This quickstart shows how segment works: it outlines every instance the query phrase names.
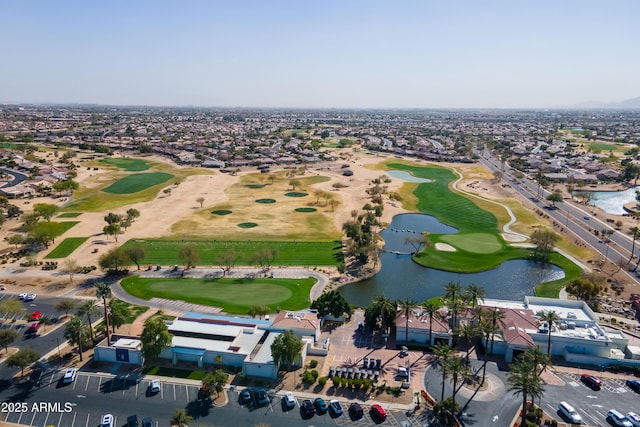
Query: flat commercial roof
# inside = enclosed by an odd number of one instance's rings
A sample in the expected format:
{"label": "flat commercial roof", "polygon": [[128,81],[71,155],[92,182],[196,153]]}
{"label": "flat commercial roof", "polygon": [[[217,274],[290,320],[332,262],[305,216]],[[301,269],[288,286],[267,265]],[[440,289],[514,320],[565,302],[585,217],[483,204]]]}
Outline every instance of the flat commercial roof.
{"label": "flat commercial roof", "polygon": [[175,320],[172,324],[168,326],[169,331],[175,331],[190,332],[202,334],[214,335],[232,337],[237,337],[243,330],[255,328],[252,326],[240,326],[227,324],[205,323],[196,321],[184,320]]}
{"label": "flat commercial roof", "polygon": [[270,332],[266,339],[257,353],[252,359],[251,362],[264,364],[267,363],[273,363],[273,359],[271,351],[271,346],[276,337],[280,335],[280,333]]}
{"label": "flat commercial roof", "polygon": [[205,319],[214,321],[229,322],[239,323],[250,324],[258,326],[267,326],[271,325],[271,321],[244,317],[231,316],[217,315],[208,314],[193,312],[186,312],[180,317],[191,319]]}

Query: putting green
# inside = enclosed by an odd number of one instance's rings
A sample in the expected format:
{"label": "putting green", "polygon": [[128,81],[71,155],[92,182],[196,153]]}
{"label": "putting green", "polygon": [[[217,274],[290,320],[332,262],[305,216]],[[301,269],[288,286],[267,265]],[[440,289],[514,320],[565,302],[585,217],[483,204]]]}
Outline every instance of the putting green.
{"label": "putting green", "polygon": [[174,175],[160,172],[153,172],[149,173],[142,173],[129,175],[119,180],[101,191],[113,194],[130,194],[135,193],[165,182],[174,177]]}
{"label": "putting green", "polygon": [[237,224],[237,227],[242,228],[253,228],[258,226],[258,224],[256,223],[250,222],[247,222],[243,223]]}
{"label": "putting green", "polygon": [[231,214],[232,212],[231,210],[227,210],[221,209],[223,210],[215,210],[211,212],[213,214],[222,216]]}
{"label": "putting green", "polygon": [[495,235],[484,233],[470,233],[472,234],[448,235],[442,235],[440,238],[443,242],[448,243],[458,249],[469,252],[486,254],[496,252],[500,250],[503,246]]}
{"label": "putting green", "polygon": [[146,161],[138,159],[124,158],[109,158],[107,159],[102,159],[98,162],[115,166],[126,171],[134,172],[147,170],[151,167]]}
{"label": "putting green", "polygon": [[290,197],[304,197],[308,195],[308,193],[302,192],[289,192],[285,193],[285,196]]}

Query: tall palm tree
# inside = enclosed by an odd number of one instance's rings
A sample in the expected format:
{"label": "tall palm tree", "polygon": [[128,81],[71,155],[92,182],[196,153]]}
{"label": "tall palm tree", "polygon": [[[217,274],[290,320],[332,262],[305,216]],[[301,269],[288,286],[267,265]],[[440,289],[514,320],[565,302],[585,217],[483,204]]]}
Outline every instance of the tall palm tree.
{"label": "tall palm tree", "polygon": [[108,305],[107,300],[112,298],[112,294],[111,289],[109,285],[103,282],[96,283],[96,298],[102,299],[104,308],[104,316],[106,328],[107,345],[110,346],[109,320],[108,311]]}
{"label": "tall palm tree", "polygon": [[491,346],[490,353],[493,354],[493,348],[495,336],[495,333],[498,329],[498,325],[504,326],[503,321],[505,317],[505,312],[504,312],[498,308],[493,308],[488,311],[487,316],[487,320],[490,321],[494,331],[491,335]]}
{"label": "tall palm tree", "polygon": [[451,323],[452,321],[451,327],[453,331],[453,337],[455,343],[457,340],[457,334],[459,323],[459,314],[463,312],[466,308],[466,306],[461,300],[457,300],[451,302],[447,304],[448,311],[451,317]]}
{"label": "tall palm tree", "polygon": [[[533,365],[536,370],[536,375],[540,376],[548,366],[551,366],[551,360],[549,355],[544,354],[537,346],[532,348],[527,349],[520,357],[523,358]],[[540,366],[540,370],[538,372],[538,366]]]}
{"label": "tall palm tree", "polygon": [[87,300],[77,309],[77,316],[82,317],[86,317],[88,324],[90,332],[91,339],[94,340],[94,334],[91,317],[101,314],[99,308],[97,305],[95,300]]}
{"label": "tall palm tree", "polygon": [[[445,296],[446,301],[447,299],[447,306],[451,312],[452,306],[456,306],[457,301],[461,296],[463,289],[463,287],[458,283],[450,281],[447,285],[444,286]],[[452,327],[455,328],[456,324],[456,312],[455,310],[451,313],[453,314],[452,321]]]}
{"label": "tall palm tree", "polygon": [[555,322],[559,321],[561,319],[559,315],[553,310],[547,311],[540,311],[536,314],[541,322],[547,322],[548,328],[548,340],[547,355],[550,355],[551,345],[551,336],[552,328]]}
{"label": "tall palm tree", "polygon": [[444,400],[444,392],[446,379],[448,375],[448,361],[453,355],[453,349],[449,345],[445,344],[439,344],[434,347],[434,357],[433,364],[436,366],[440,366],[442,370],[442,389],[440,402]]}
{"label": "tall palm tree", "polygon": [[433,345],[432,336],[432,322],[434,314],[440,309],[440,305],[433,301],[426,300],[428,301],[423,302],[422,305],[424,312],[429,318],[429,345]]}
{"label": "tall palm tree", "polygon": [[511,371],[508,377],[508,381],[510,384],[509,391],[513,391],[514,395],[522,394],[522,420],[520,425],[526,425],[526,409],[527,397],[531,397],[534,400],[542,395],[544,391],[543,383],[539,376],[536,373],[536,368],[528,361],[521,358],[515,363],[511,365]]}
{"label": "tall palm tree", "polygon": [[466,288],[464,292],[465,296],[471,303],[472,308],[475,308],[479,300],[480,301],[484,302],[485,293],[485,289],[483,287],[473,284],[469,284]]}
{"label": "tall palm tree", "polygon": [[635,246],[635,242],[638,237],[640,237],[640,228],[636,226],[629,228],[629,233],[632,237],[632,246],[630,256],[628,262],[632,262],[631,261],[634,255]]}
{"label": "tall palm tree", "polygon": [[447,368],[448,372],[451,376],[453,383],[453,393],[452,391],[453,408],[457,407],[456,406],[455,399],[458,389],[458,383],[460,380],[464,381],[468,377],[469,373],[469,365],[465,362],[464,358],[458,356],[450,358],[447,362]]}
{"label": "tall palm tree", "polygon": [[[386,332],[389,328],[395,324],[397,309],[396,303],[383,295],[378,295],[373,298],[372,304],[367,311],[371,310],[368,316],[373,317],[371,325],[372,324],[380,323],[380,327],[383,332]],[[365,316],[368,314],[365,311]]]}
{"label": "tall palm tree", "polygon": [[398,316],[404,315],[405,319],[405,343],[408,342],[408,338],[409,318],[411,310],[415,308],[417,304],[416,302],[410,299],[403,299],[405,300],[397,301],[397,305],[400,309]]}
{"label": "tall palm tree", "polygon": [[72,316],[65,328],[64,337],[72,344],[77,344],[80,356],[80,361],[84,360],[82,354],[83,353],[82,342],[90,338],[91,336],[90,328],[87,325],[80,317],[76,316]]}
{"label": "tall palm tree", "polygon": [[484,320],[479,323],[479,327],[485,339],[484,347],[483,362],[483,371],[482,384],[484,384],[486,377],[486,367],[488,360],[487,356],[488,352],[489,342],[490,339],[496,331],[497,329],[493,326],[492,321]]}
{"label": "tall palm tree", "polygon": [[457,328],[457,335],[461,337],[465,340],[466,348],[466,363],[469,364],[469,356],[471,348],[471,344],[475,338],[479,336],[482,333],[477,326],[469,322],[465,322]]}

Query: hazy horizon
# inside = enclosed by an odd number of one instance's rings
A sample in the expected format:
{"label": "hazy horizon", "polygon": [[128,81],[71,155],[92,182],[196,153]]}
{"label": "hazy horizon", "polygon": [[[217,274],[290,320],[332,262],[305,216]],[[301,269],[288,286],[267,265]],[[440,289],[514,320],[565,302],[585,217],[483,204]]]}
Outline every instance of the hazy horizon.
{"label": "hazy horizon", "polygon": [[7,1],[0,4],[3,19],[0,41],[6,60],[0,71],[0,104],[86,104],[120,106],[243,108],[416,110],[423,109],[548,109],[573,107],[593,101],[620,102],[640,96],[640,56],[632,54],[640,43],[640,33],[635,29],[640,3],[632,0],[609,3],[594,0],[477,2],[403,1],[391,4],[385,1],[313,2],[246,0],[231,4],[202,1],[175,2],[159,1],[93,3],[74,0],[60,3]]}

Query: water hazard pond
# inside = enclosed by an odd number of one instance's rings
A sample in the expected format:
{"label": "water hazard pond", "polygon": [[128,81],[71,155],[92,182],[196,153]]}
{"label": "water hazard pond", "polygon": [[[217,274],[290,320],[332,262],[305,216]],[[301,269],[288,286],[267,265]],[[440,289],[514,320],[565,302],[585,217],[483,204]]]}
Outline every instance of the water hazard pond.
{"label": "water hazard pond", "polygon": [[[449,272],[423,267],[413,262],[410,255],[396,254],[392,252],[380,252],[381,271],[372,278],[365,281],[344,286],[339,290],[351,304],[367,307],[374,296],[382,294],[389,298],[396,300],[410,298],[418,303],[443,294],[443,286],[451,281],[458,282],[464,286],[472,283],[484,287],[487,298],[518,300],[527,295],[534,295],[534,286],[540,283],[564,278],[565,274],[562,269],[554,265],[534,263],[528,260],[513,260],[507,261],[497,268],[485,272],[468,274]],[[404,243],[405,237],[425,231],[438,234],[455,234],[457,230],[441,223],[431,216],[420,214],[403,214],[395,216],[392,223],[380,233],[385,242],[385,250],[406,253],[413,251],[413,246]]]}

